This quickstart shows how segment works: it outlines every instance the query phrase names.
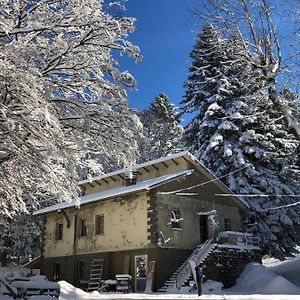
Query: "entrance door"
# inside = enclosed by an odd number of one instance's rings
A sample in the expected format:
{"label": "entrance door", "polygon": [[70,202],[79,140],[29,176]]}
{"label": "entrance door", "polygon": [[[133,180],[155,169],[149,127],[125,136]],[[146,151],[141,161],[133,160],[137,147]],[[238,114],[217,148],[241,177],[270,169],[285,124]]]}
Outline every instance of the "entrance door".
{"label": "entrance door", "polygon": [[136,292],[144,292],[146,287],[147,273],[147,255],[138,255],[140,256],[135,256],[135,288]]}
{"label": "entrance door", "polygon": [[200,243],[202,244],[206,242],[208,238],[208,216],[206,215],[200,215],[199,218],[200,234]]}

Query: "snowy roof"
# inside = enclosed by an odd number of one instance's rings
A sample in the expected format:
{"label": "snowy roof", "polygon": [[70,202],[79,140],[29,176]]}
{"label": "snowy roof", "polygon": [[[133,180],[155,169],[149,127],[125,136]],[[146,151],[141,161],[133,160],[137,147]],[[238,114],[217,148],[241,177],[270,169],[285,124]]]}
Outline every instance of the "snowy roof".
{"label": "snowy roof", "polygon": [[83,180],[78,183],[79,185],[83,185],[87,183],[92,183],[90,182],[101,180],[110,177],[122,174],[132,170],[137,170],[161,163],[172,160],[186,156],[193,156],[187,151],[183,151],[181,152],[163,157],[140,164],[139,164],[129,167],[117,170],[113,172],[108,173],[98,176],[88,179]]}
{"label": "snowy roof", "polygon": [[97,201],[102,200],[113,197],[121,196],[122,195],[144,190],[149,190],[163,184],[176,179],[183,176],[187,176],[193,173],[193,170],[185,170],[175,173],[173,173],[157,177],[147,180],[139,182],[133,185],[114,188],[107,190],[94,193],[89,195],[83,196],[79,198],[79,202],[74,200],[70,202],[62,202],[37,211],[32,214],[34,215],[38,215],[67,208],[73,207],[78,205],[82,205]]}
{"label": "snowy roof", "polygon": [[101,180],[105,180],[105,179],[110,177],[117,176],[122,177],[122,174],[128,173],[128,172],[133,170],[141,172],[144,168],[148,173],[147,166],[153,166],[157,168],[161,165],[165,166],[168,161],[172,161],[177,164],[179,159],[183,159],[190,162],[192,164],[202,172],[206,174],[209,179],[220,187],[224,192],[232,194],[235,199],[237,203],[249,209],[249,205],[246,200],[234,195],[234,193],[220,180],[214,176],[212,172],[208,169],[194,156],[188,151],[184,151],[163,157],[150,161],[144,163],[121,169],[108,173],[88,179],[80,181],[78,184],[81,185],[90,184],[93,182],[97,182]]}

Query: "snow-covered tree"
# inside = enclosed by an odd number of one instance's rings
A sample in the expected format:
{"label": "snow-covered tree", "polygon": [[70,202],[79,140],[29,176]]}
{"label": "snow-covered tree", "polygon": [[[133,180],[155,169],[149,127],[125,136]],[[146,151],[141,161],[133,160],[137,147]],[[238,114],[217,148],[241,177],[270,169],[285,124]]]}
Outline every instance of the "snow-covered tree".
{"label": "snow-covered tree", "polygon": [[[279,75],[285,78],[288,72],[282,72],[289,66],[290,70],[295,68],[299,46],[298,40],[294,43],[291,34],[293,32],[293,37],[297,39],[298,35],[293,30],[291,14],[288,13],[294,1],[284,2],[279,2],[275,0],[240,0],[234,1],[212,0],[205,0],[205,10],[195,10],[195,13],[202,18],[206,18],[209,22],[214,24],[219,28],[223,28],[227,35],[231,32],[236,32],[240,37],[243,42],[243,46],[247,54],[244,58],[251,61],[251,64],[261,71],[264,75],[267,82],[269,98],[281,112],[286,124],[298,140],[300,140],[300,123],[293,117],[288,106],[284,103],[279,95],[280,88],[278,86],[279,80],[278,79]],[[285,27],[281,33],[279,30],[282,22],[290,25]],[[281,46],[284,45],[288,51],[283,52],[284,47]],[[287,35],[290,38],[286,39]]]}
{"label": "snow-covered tree", "polygon": [[[134,157],[136,148],[134,140],[136,125],[139,119],[128,107],[125,89],[135,86],[135,79],[126,71],[121,73],[116,58],[117,52],[128,54],[136,60],[140,60],[139,49],[127,40],[128,34],[134,30],[134,19],[127,17],[114,17],[107,12],[102,1],[94,0],[61,0],[33,0],[27,1],[5,0],[1,2],[0,17],[0,210],[0,252],[2,256],[20,256],[18,250],[27,248],[19,240],[24,233],[24,217],[50,200],[54,201],[70,200],[78,194],[76,184],[82,171],[87,168],[94,172],[100,172],[103,166],[95,158],[101,156],[105,162],[112,160],[127,163]],[[28,236],[27,246],[35,241]],[[29,217],[27,225],[31,226]]]}
{"label": "snow-covered tree", "polygon": [[[289,207],[278,210],[272,208],[293,203],[295,198],[286,196],[300,194],[300,189],[297,185],[297,178],[299,170],[296,164],[298,143],[285,122],[282,112],[276,104],[270,100],[268,80],[263,72],[250,62],[253,58],[249,56],[249,49],[245,48],[245,43],[239,34],[235,34],[229,39],[222,38],[221,33],[209,24],[204,27],[191,54],[192,62],[190,69],[190,75],[185,85],[186,93],[182,103],[184,112],[193,112],[194,116],[186,127],[185,138],[187,147],[217,176],[229,175],[222,179],[234,193],[245,195],[259,195],[255,197],[245,197],[251,208],[257,215],[257,226],[252,228],[258,232],[264,251],[270,251],[276,256],[281,258],[292,251],[299,240],[294,227],[299,221],[300,206]],[[287,100],[280,99],[281,104]]]}
{"label": "snow-covered tree", "polygon": [[140,140],[139,145],[139,162],[150,161],[148,160],[156,159],[181,150],[182,149],[181,138],[183,130],[180,124],[180,117],[174,105],[169,102],[167,95],[163,94],[159,94],[145,111],[141,113],[141,121],[143,125],[143,136]]}

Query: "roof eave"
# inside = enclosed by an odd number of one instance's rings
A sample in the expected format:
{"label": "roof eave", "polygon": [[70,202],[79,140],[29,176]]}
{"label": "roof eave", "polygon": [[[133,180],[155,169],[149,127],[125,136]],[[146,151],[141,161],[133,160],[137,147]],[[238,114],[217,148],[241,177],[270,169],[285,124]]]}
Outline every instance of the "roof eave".
{"label": "roof eave", "polygon": [[[166,184],[171,181],[176,180],[184,176],[188,176],[193,173],[193,170],[186,170],[186,172],[172,178],[167,179],[159,183],[154,184],[150,186],[146,186],[139,189],[125,192],[120,194],[112,195],[102,198],[89,201],[85,202],[80,205],[81,206],[95,202],[123,196],[134,193],[139,193],[147,191],[155,188],[162,185]],[[39,210],[34,212],[33,215],[41,215],[51,213],[57,211],[74,207],[76,207],[76,205],[74,204],[63,207],[59,207],[59,203],[55,205],[54,206],[58,205],[51,210],[50,210],[46,208],[42,209]]]}
{"label": "roof eave", "polygon": [[250,210],[250,207],[248,203],[244,200],[234,195],[233,191],[231,191],[221,180],[216,177],[194,156],[189,152],[187,152],[187,155],[190,161],[193,165],[198,166],[200,167],[201,171],[203,171],[207,177],[212,179],[215,183],[223,192],[232,194],[232,197],[235,203],[241,208],[245,210]]}
{"label": "roof eave", "polygon": [[119,175],[128,171],[131,169],[139,169],[152,165],[167,161],[168,160],[181,157],[186,155],[191,154],[187,151],[183,151],[178,153],[170,155],[154,160],[143,163],[133,166],[129,168],[125,168],[112,172],[98,176],[94,177],[94,178],[82,180],[78,182],[78,185],[82,186],[83,185],[91,183],[97,180],[101,180],[101,179]]}

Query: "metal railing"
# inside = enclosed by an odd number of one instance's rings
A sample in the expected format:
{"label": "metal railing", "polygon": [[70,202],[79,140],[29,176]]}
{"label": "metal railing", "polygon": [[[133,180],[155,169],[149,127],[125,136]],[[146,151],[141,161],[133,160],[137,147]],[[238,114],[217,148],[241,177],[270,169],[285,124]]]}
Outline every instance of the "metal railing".
{"label": "metal railing", "polygon": [[196,265],[200,264],[207,255],[216,245],[215,243],[212,243],[212,239],[209,239],[203,244],[188,258],[183,266],[179,271],[176,276],[176,288],[180,288],[191,274],[191,272],[195,278],[195,273],[194,275],[195,270],[194,269]]}
{"label": "metal railing", "polygon": [[223,231],[218,234],[218,243],[223,244],[221,243],[235,244],[254,245],[258,245],[258,238],[249,233],[244,232],[228,231]]}

